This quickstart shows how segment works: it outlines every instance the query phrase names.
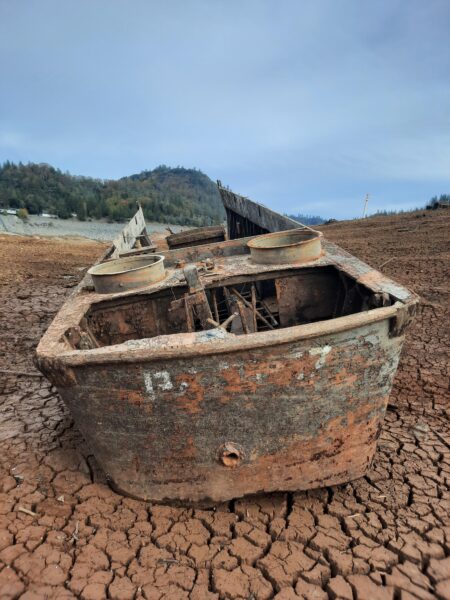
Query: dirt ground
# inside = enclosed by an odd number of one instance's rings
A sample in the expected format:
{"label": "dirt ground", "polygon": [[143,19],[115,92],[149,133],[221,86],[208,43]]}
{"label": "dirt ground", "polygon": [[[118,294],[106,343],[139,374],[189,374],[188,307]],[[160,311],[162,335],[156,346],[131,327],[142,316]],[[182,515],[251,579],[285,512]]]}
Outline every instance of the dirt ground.
{"label": "dirt ground", "polygon": [[[268,495],[237,500],[209,511],[150,505],[112,493],[55,390],[37,374],[32,364],[33,349],[72,286],[105,247],[99,243],[76,240],[48,240],[0,236],[0,300],[1,304],[0,367],[0,598],[44,599],[49,598],[180,600],[242,599],[247,600],[335,599],[378,600],[450,599],[450,405],[448,391],[450,210],[371,219],[323,226],[324,235],[419,293],[423,302],[415,322],[409,332],[374,462],[366,477],[353,483],[306,493]],[[4,370],[22,371],[25,375],[7,375]]]}

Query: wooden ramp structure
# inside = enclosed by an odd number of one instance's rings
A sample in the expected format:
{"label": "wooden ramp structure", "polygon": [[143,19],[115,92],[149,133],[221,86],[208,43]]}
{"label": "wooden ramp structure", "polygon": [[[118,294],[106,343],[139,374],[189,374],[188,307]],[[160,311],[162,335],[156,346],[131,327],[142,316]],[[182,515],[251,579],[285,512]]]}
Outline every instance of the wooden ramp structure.
{"label": "wooden ramp structure", "polygon": [[305,225],[286,216],[280,214],[268,208],[263,205],[238,194],[223,186],[219,179],[217,185],[226,213],[227,221],[227,226],[229,239],[234,239],[251,236],[259,235],[271,232],[283,231],[298,228],[302,228],[311,229]]}

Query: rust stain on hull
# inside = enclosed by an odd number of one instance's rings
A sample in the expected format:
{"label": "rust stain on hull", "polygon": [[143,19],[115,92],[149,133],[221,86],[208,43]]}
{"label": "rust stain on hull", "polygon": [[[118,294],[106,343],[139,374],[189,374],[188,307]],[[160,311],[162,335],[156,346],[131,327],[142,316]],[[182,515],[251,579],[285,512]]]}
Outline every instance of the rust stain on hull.
{"label": "rust stain on hull", "polygon": [[[142,363],[133,367],[117,365],[75,367],[77,385],[60,389],[64,399],[98,460],[117,488],[132,496],[156,501],[219,502],[241,495],[263,491],[303,489],[328,485],[360,477],[368,467],[372,458],[401,348],[402,338],[390,338],[388,320],[353,331],[302,343],[287,344],[219,357],[213,355],[189,360],[175,359],[161,363]],[[242,448],[242,459],[231,469],[218,458],[222,445],[230,443]],[[145,382],[150,377],[155,383],[150,394]],[[375,346],[366,342],[375,338],[379,341]]]}

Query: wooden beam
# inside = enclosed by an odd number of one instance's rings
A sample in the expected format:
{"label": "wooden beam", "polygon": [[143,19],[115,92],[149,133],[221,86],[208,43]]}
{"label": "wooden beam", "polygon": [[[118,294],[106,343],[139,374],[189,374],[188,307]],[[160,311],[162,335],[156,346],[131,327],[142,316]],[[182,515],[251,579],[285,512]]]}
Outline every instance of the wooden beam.
{"label": "wooden beam", "polygon": [[[236,295],[245,305],[252,309],[253,309],[252,304],[246,299],[234,288],[232,288],[232,293]],[[265,323],[270,329],[274,329],[274,326],[262,315],[260,311],[255,308],[255,310],[257,317]]]}

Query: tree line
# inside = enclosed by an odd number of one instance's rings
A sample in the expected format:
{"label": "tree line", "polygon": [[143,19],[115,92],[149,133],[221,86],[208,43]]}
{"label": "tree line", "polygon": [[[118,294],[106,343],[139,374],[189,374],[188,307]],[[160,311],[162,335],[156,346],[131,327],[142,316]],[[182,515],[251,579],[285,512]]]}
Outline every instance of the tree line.
{"label": "tree line", "polygon": [[384,210],[379,210],[368,217],[386,216],[391,216],[408,213],[416,211],[425,210],[433,210],[437,209],[441,207],[450,207],[450,194],[442,194],[439,196],[435,196],[431,198],[425,206],[417,207],[412,209]]}
{"label": "tree line", "polygon": [[322,217],[313,215],[307,215],[299,213],[295,215],[291,214],[286,216],[292,219],[305,225],[312,225],[323,224],[325,221]]}
{"label": "tree line", "polygon": [[204,226],[218,224],[224,220],[224,212],[216,185],[203,173],[197,169],[171,168],[165,165],[133,175],[114,180],[104,180],[72,175],[46,164],[17,164],[7,161],[0,166],[0,208],[26,209],[29,214],[51,213],[61,218],[68,218],[74,215],[80,220],[93,219],[106,219],[110,221],[122,221],[130,219],[136,211],[136,202],[140,202],[147,220],[193,226]]}

